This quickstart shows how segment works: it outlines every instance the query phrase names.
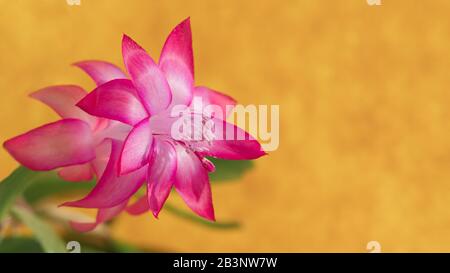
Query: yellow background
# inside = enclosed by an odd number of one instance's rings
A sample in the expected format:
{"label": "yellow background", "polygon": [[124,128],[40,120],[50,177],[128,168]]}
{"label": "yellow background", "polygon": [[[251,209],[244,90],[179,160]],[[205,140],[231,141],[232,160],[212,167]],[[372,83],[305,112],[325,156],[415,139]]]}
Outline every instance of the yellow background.
{"label": "yellow background", "polygon": [[[213,230],[190,223],[163,212],[157,221],[150,214],[139,217],[122,215],[113,227],[113,236],[138,245],[174,251],[351,251],[364,252],[367,241],[379,240],[383,251],[450,251],[450,30],[450,1],[383,0],[382,6],[368,6],[366,0],[218,1],[166,1],[81,0],[81,6],[68,6],[65,0],[0,0],[0,117],[0,141],[57,118],[48,108],[26,97],[29,92],[52,84],[75,83],[90,89],[94,85],[84,74],[68,64],[85,59],[104,59],[122,65],[120,47],[122,32],[138,40],[156,59],[168,32],[183,19],[191,15],[197,82],[227,92],[244,104],[280,104],[280,148],[268,156],[256,161],[255,168],[236,183],[216,184],[213,189],[215,209],[218,220],[238,219],[244,225],[238,230]],[[0,176],[4,177],[18,164],[2,149],[0,153]]]}

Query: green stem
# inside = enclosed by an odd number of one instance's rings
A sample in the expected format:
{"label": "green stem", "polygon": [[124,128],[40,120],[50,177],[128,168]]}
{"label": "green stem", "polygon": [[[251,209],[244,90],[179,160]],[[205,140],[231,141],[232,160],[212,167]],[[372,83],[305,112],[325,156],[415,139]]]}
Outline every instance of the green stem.
{"label": "green stem", "polygon": [[16,169],[7,177],[0,183],[0,199],[1,203],[0,208],[0,221],[7,215],[11,207],[14,203],[18,197],[20,197],[30,184],[32,184],[35,179],[39,177],[43,173],[33,171],[22,166],[20,166]]}
{"label": "green stem", "polygon": [[39,242],[45,252],[50,253],[66,253],[65,243],[59,238],[58,234],[54,231],[52,226],[44,221],[34,214],[32,210],[26,208],[24,207],[16,206],[11,209],[12,214],[23,223],[32,230],[33,234]]}
{"label": "green stem", "polygon": [[164,209],[169,212],[183,219],[187,220],[210,227],[210,228],[221,229],[230,229],[239,228],[240,226],[239,222],[232,221],[228,222],[213,222],[205,220],[197,216],[183,210],[179,209],[174,206],[170,204],[166,203],[164,206]]}

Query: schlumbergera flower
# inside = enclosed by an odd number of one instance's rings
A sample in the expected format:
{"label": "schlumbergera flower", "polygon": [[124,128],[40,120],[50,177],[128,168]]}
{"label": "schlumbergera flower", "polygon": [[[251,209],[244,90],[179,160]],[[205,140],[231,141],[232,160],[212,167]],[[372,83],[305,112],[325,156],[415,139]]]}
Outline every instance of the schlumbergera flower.
{"label": "schlumbergera flower", "polygon": [[[44,171],[58,169],[58,174],[67,181],[76,182],[91,180],[94,176],[101,177],[106,167],[110,157],[112,142],[123,141],[130,130],[130,126],[116,121],[95,117],[86,113],[76,106],[76,103],[86,96],[87,92],[81,87],[73,85],[59,85],[44,88],[33,93],[30,96],[50,106],[63,119],[42,126],[6,141],[3,147],[20,163],[31,170]],[[89,75],[99,85],[115,79],[127,77],[119,68],[109,63],[101,61],[83,61],[75,64]],[[124,207],[99,208],[96,224],[85,224],[73,223],[72,226],[79,231],[87,231],[93,229],[98,224],[110,219],[122,211]]]}
{"label": "schlumbergera flower", "polygon": [[[155,63],[145,50],[125,34],[122,41],[122,54],[129,79],[116,67],[108,63],[97,61],[83,62],[76,64],[90,75],[98,86],[88,94],[78,87],[54,87],[37,92],[34,96],[52,107],[64,118],[60,121],[43,126],[6,142],[5,147],[21,164],[35,170],[48,170],[60,168],[59,175],[68,180],[86,180],[95,175],[100,178],[93,190],[83,199],[62,204],[68,206],[99,209],[95,223],[71,223],[74,228],[81,231],[88,231],[126,209],[130,214],[140,214],[149,210],[157,217],[173,187],[195,213],[209,220],[215,219],[208,173],[215,170],[214,164],[205,157],[212,157],[231,160],[255,159],[265,154],[259,142],[242,129],[225,121],[225,117],[236,103],[234,99],[206,87],[195,86],[191,30],[189,18],[177,26],[171,33],[164,44],[159,62]],[[144,184],[147,193],[127,208],[130,199]]]}
{"label": "schlumbergera flower", "polygon": [[[58,174],[65,180],[74,182],[91,180],[94,174],[100,176],[109,158],[109,139],[124,139],[130,130],[130,126],[115,121],[89,115],[76,106],[76,103],[86,96],[87,92],[81,87],[74,85],[58,85],[44,88],[32,93],[31,97],[40,101],[52,108],[62,119],[42,126],[8,140],[4,144],[5,149],[19,162],[27,168],[38,171],[52,170],[59,168]],[[86,72],[99,85],[112,80],[126,77],[124,73],[117,67],[106,62],[96,61],[86,61],[75,64]]]}

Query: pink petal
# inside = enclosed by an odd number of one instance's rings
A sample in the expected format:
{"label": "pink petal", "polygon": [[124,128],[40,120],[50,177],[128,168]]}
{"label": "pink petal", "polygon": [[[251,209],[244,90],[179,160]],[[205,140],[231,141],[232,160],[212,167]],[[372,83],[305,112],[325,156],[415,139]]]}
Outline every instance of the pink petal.
{"label": "pink petal", "polygon": [[71,227],[77,231],[80,232],[87,232],[91,231],[96,228],[99,224],[103,223],[112,219],[123,211],[127,204],[128,200],[126,200],[126,201],[114,207],[102,209],[99,209],[97,213],[96,220],[94,223],[83,223],[72,221],[70,223]]}
{"label": "pink petal", "polygon": [[156,138],[154,140],[154,149],[152,155],[151,164],[149,164],[148,177],[148,202],[149,206],[152,211],[154,216],[157,217],[159,213],[170,193],[173,184],[173,180],[177,167],[177,155],[174,146],[167,141]]}
{"label": "pink petal", "polygon": [[189,105],[192,99],[193,94],[194,74],[193,58],[192,41],[192,37],[190,23],[190,19],[187,18],[172,30],[164,45],[159,62],[159,66],[164,73],[172,91],[172,105],[176,105],[180,104]]}
{"label": "pink petal", "polygon": [[201,86],[197,86],[194,90],[194,98],[201,98],[204,105],[216,105],[221,108],[223,116],[222,119],[225,119],[229,115],[236,104],[236,101],[231,97],[214,90]]}
{"label": "pink petal", "polygon": [[81,100],[77,105],[82,109],[88,113],[95,116],[121,121],[127,124],[134,125],[149,116],[136,95],[134,87],[130,80],[122,79],[114,80],[99,86]]}
{"label": "pink petal", "polygon": [[155,63],[151,57],[134,41],[124,34],[122,42],[122,49],[124,62],[128,72],[141,98],[144,105],[150,114],[155,114],[164,110],[171,104],[172,96],[168,83],[159,67]]}
{"label": "pink petal", "polygon": [[58,175],[65,180],[68,181],[72,182],[87,181],[91,180],[93,177],[93,172],[91,168],[91,164],[89,163],[85,163],[85,164],[69,166],[67,167],[63,167],[60,171],[59,169]]}
{"label": "pink petal", "polygon": [[92,168],[97,178],[99,178],[103,175],[104,171],[106,168],[110,158],[112,147],[112,139],[107,138],[109,139],[105,139],[96,146],[95,149],[96,158],[95,159],[91,161]]}
{"label": "pink petal", "polygon": [[173,123],[179,120],[179,116],[170,116],[170,113],[166,112],[153,116],[152,115],[149,119],[150,126],[153,134],[159,134],[164,135],[171,134]]}
{"label": "pink petal", "polygon": [[214,136],[214,139],[209,141],[206,140],[193,142],[191,146],[199,155],[208,156],[230,160],[249,160],[258,158],[266,154],[258,141],[245,131],[234,125],[222,120],[213,118],[211,119],[214,124],[214,130],[210,131]]}
{"label": "pink petal", "polygon": [[202,157],[204,158],[201,158],[202,163],[205,169],[209,172],[214,172],[216,168],[215,167],[215,166],[211,161],[206,158]]}
{"label": "pink petal", "polygon": [[197,214],[209,220],[215,220],[214,211],[212,201],[211,190],[207,170],[203,167],[202,163],[196,154],[186,150],[182,145],[176,145],[177,157],[177,168],[174,185],[177,191],[189,207]]}
{"label": "pink petal", "polygon": [[133,127],[127,124],[118,121],[101,118],[100,120],[105,120],[107,121],[106,125],[101,128],[97,128],[99,129],[95,132],[94,139],[95,137],[95,143],[100,143],[106,139],[114,139],[122,141],[126,138]]}
{"label": "pink petal", "polygon": [[140,197],[137,201],[126,208],[126,210],[129,214],[134,215],[139,215],[144,213],[148,211],[149,209],[148,199],[147,195]]}
{"label": "pink petal", "polygon": [[55,168],[85,163],[90,161],[95,158],[91,129],[88,124],[80,120],[74,119],[65,119],[42,126],[6,141],[4,144],[5,149],[21,164],[33,170],[50,170]]}
{"label": "pink petal", "polygon": [[110,159],[106,168],[102,176],[95,187],[87,196],[80,200],[71,202],[67,202],[61,205],[66,206],[90,208],[108,208],[116,206],[130,198],[141,186],[145,180],[146,176],[146,167],[127,175],[119,176],[117,174],[117,169],[120,153],[122,146],[119,141],[113,140],[112,143],[112,149]]}
{"label": "pink petal", "polygon": [[126,79],[127,77],[122,71],[121,69],[114,65],[110,63],[103,61],[92,60],[88,61],[82,61],[73,64],[85,72],[95,81],[98,86],[115,79]]}
{"label": "pink petal", "polygon": [[144,166],[148,161],[149,153],[151,150],[153,139],[148,119],[141,122],[135,126],[125,140],[121,154],[120,159],[119,165],[120,175],[125,174],[136,170]]}
{"label": "pink petal", "polygon": [[55,112],[63,118],[74,118],[82,120],[87,122],[92,125],[95,125],[96,119],[75,106],[87,93],[85,90],[78,86],[72,85],[59,85],[57,86],[52,86],[41,89],[29,95],[32,96],[31,97],[40,101],[52,108]]}

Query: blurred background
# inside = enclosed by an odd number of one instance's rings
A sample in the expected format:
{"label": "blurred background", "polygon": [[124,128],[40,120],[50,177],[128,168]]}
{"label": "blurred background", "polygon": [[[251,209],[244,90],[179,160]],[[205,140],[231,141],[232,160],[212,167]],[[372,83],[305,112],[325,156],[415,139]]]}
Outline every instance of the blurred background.
{"label": "blurred background", "polygon": [[[450,251],[450,72],[450,1],[382,0],[382,6],[369,6],[365,0],[332,1],[328,0],[247,1],[173,0],[158,1],[81,0],[81,6],[70,6],[63,0],[0,0],[0,108],[0,142],[58,117],[47,107],[27,97],[30,92],[49,85],[75,83],[89,90],[95,86],[89,78],[69,64],[79,60],[98,59],[110,61],[122,67],[120,38],[124,32],[134,38],[156,59],[170,30],[186,17],[191,16],[195,62],[196,82],[228,93],[243,104],[280,104],[280,148],[257,161],[241,176],[212,184],[216,216],[219,221],[237,221],[239,225],[231,229],[210,228],[187,221],[164,209],[158,221],[149,214],[135,217],[123,214],[108,227],[110,238],[141,248],[164,251],[223,252],[367,252],[366,243],[376,239],[384,251]],[[0,177],[4,178],[18,165],[3,148],[0,152]],[[170,202],[186,209],[176,195],[172,195]]]}

